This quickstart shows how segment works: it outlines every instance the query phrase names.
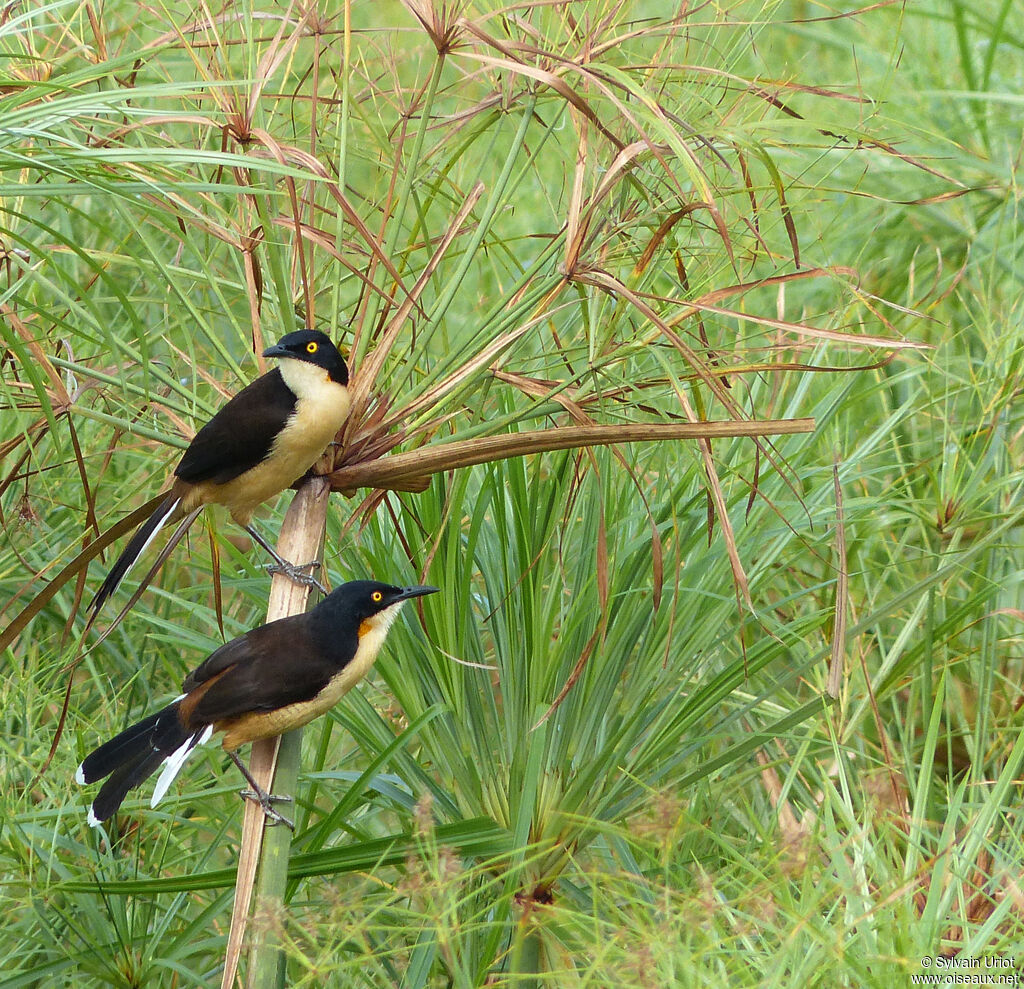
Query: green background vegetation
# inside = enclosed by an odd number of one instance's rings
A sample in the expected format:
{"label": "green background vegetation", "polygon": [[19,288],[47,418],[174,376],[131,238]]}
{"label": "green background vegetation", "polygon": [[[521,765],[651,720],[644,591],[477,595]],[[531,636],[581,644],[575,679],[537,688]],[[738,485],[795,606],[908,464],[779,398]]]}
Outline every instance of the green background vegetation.
{"label": "green background vegetation", "polygon": [[[287,986],[899,985],[935,953],[1024,959],[1024,853],[1020,815],[1022,634],[1022,247],[1019,207],[1024,16],[1010,0],[923,0],[846,12],[809,2],[681,4],[663,2],[248,4],[152,5],[10,4],[0,15],[1,622],[4,626],[89,539],[157,492],[198,422],[259,371],[254,351],[309,320],[350,352],[359,404],[345,436],[344,464],[481,437],[576,425],[814,417],[811,434],[642,444],[514,458],[436,474],[422,493],[365,490],[332,496],[324,560],[332,583],[367,575],[443,588],[401,617],[372,676],[305,735],[288,906],[255,920],[282,938]],[[218,984],[241,828],[236,773],[215,745],[195,757],[158,809],[143,786],[105,835],[89,829],[73,768],[96,743],[174,695],[183,676],[221,642],[262,621],[268,586],[261,559],[222,514],[210,512],[118,628],[76,668],[66,730],[44,774],[83,620],[76,606],[96,588],[102,567],[64,585],[6,651],[0,713],[0,986],[188,986]],[[835,704],[825,703],[831,657],[844,669]],[[259,524],[274,533],[289,494]]]}

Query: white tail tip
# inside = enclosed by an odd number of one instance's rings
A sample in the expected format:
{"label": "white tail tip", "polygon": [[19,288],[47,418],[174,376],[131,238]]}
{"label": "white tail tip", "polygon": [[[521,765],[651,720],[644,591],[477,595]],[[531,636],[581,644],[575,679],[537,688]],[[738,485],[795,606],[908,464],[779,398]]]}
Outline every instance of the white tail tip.
{"label": "white tail tip", "polygon": [[211,736],[213,732],[213,725],[207,725],[201,733],[192,735],[176,750],[164,759],[164,768],[156,784],[151,800],[151,807],[155,807],[165,795],[193,749],[205,743]]}

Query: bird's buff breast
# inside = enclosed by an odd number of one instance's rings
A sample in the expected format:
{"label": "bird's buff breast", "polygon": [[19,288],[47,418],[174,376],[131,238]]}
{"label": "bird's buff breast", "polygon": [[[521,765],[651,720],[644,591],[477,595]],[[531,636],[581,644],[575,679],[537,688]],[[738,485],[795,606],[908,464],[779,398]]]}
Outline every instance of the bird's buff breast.
{"label": "bird's buff breast", "polygon": [[303,726],[328,710],[370,669],[386,636],[390,620],[376,625],[364,624],[355,656],[328,683],[316,697],[271,711],[253,712],[217,725],[218,730],[224,730],[223,747],[229,751],[255,739],[271,737]]}
{"label": "bird's buff breast", "polygon": [[[322,454],[343,424],[348,414],[350,402],[347,390],[330,381],[322,371],[309,365],[300,365],[299,371],[306,375],[294,412],[278,435],[270,453],[262,462],[226,484],[216,486],[218,492],[212,500],[228,505],[235,520],[244,525],[248,523],[257,507],[272,498],[304,475]],[[306,371],[320,373],[318,379]]]}

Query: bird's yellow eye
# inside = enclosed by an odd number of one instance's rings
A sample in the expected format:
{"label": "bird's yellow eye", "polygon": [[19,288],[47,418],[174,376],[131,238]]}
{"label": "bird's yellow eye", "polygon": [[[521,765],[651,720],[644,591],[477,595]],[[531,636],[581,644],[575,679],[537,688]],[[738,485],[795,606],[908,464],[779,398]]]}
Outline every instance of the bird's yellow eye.
{"label": "bird's yellow eye", "polygon": [[375,603],[379,603],[383,598],[383,594],[379,591],[375,591],[371,593],[371,598]]}
{"label": "bird's yellow eye", "polygon": [[318,342],[312,341],[306,344],[306,349],[309,354],[315,354],[318,349]]}

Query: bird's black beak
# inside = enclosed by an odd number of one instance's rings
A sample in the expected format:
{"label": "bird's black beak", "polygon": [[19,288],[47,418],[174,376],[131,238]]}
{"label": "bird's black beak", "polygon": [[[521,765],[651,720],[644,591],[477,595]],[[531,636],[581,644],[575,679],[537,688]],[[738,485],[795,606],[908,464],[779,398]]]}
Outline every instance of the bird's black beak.
{"label": "bird's black beak", "polygon": [[439,588],[428,585],[417,585],[404,588],[392,598],[393,603],[438,592]]}
{"label": "bird's black beak", "polygon": [[291,356],[289,351],[279,343],[265,349],[262,353],[262,357],[282,357]]}

